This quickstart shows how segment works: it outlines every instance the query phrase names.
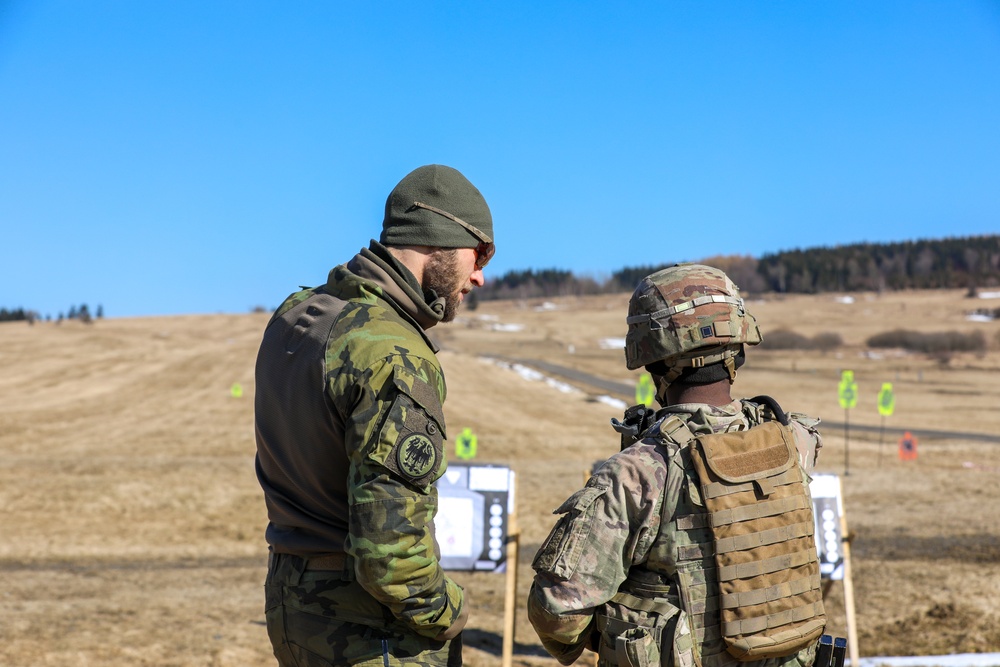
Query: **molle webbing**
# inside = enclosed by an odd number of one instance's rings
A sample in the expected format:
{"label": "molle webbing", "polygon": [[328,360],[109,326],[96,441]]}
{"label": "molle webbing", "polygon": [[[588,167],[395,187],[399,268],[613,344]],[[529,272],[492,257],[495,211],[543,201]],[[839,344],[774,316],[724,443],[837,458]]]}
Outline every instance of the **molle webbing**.
{"label": "molle webbing", "polygon": [[[679,608],[668,601],[666,596],[671,588],[667,585],[652,585],[646,581],[626,580],[625,585],[644,591],[640,596],[621,589],[595,616],[595,626],[602,638],[598,651],[598,665],[605,667],[655,667],[661,664],[659,657],[664,631],[674,640],[674,630],[678,620]],[[679,667],[695,667],[693,660]],[[690,639],[689,633],[685,636]]]}
{"label": "molle webbing", "polygon": [[620,603],[634,610],[643,611],[660,614],[664,616],[671,616],[677,612],[677,608],[664,602],[660,602],[655,598],[648,598],[636,596],[625,591],[620,591],[612,598],[612,602]]}
{"label": "molle webbing", "polygon": [[729,581],[737,579],[747,579],[773,573],[780,571],[807,565],[815,559],[805,552],[800,552],[791,554],[785,554],[757,561],[746,563],[739,563],[719,568],[719,581]]}
{"label": "molle webbing", "polygon": [[787,542],[804,537],[812,537],[814,529],[813,522],[809,521],[786,526],[782,526],[746,535],[740,535],[716,539],[716,556],[738,551],[749,551],[758,547],[765,547]]}
{"label": "molle webbing", "polygon": [[700,436],[692,441],[690,451],[711,528],[719,590],[718,601],[722,632],[729,654],[743,661],[786,656],[805,648],[819,637],[825,624],[814,532],[812,505],[790,427],[772,420],[743,431]]}
{"label": "molle webbing", "polygon": [[792,496],[777,500],[760,502],[754,505],[744,506],[720,511],[711,515],[711,524],[716,527],[732,523],[773,516],[796,510],[804,509],[809,507],[809,499],[804,496]]}

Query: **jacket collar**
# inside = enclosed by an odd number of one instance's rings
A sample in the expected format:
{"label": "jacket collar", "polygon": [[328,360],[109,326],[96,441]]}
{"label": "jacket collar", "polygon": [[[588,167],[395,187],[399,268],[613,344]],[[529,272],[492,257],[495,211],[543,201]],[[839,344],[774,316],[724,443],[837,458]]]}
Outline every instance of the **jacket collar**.
{"label": "jacket collar", "polygon": [[[346,264],[346,269],[359,278],[378,287],[382,294],[400,314],[413,323],[423,333],[442,320],[444,313],[444,300],[437,298],[432,294],[425,296],[415,276],[402,264],[393,257],[384,246],[373,240],[368,249],[363,249]],[[330,273],[329,282],[333,284],[336,268]],[[438,351],[437,346],[427,338],[432,350]]]}

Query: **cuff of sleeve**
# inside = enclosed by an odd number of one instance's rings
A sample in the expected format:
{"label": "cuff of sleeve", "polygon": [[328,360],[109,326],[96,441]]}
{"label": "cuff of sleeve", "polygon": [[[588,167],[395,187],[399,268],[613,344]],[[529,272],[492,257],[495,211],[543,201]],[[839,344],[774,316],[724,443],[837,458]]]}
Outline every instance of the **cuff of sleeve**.
{"label": "cuff of sleeve", "polygon": [[462,588],[451,579],[445,576],[445,603],[441,613],[433,624],[419,630],[420,633],[440,641],[447,641],[457,636],[464,628],[468,620],[468,607],[465,601],[465,594]]}
{"label": "cuff of sleeve", "polygon": [[584,651],[585,643],[581,642],[576,644],[569,645],[550,638],[541,638],[542,643],[547,652],[557,660],[561,665],[569,665],[576,661]]}

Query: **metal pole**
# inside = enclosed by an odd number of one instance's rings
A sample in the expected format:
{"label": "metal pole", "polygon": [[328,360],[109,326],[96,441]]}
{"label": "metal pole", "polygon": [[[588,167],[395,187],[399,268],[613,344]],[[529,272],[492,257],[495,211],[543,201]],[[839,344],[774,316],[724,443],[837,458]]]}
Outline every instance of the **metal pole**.
{"label": "metal pole", "polygon": [[880,427],[880,431],[878,463],[878,467],[881,467],[883,441],[885,420],[885,416],[882,415]]}
{"label": "metal pole", "polygon": [[845,441],[845,476],[849,475],[849,409],[845,408],[845,421],[844,425]]}

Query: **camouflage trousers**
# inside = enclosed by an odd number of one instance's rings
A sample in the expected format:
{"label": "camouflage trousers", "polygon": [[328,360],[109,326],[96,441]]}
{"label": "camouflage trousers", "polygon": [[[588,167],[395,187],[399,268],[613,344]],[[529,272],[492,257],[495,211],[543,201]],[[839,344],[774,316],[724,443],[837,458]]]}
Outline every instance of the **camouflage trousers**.
{"label": "camouflage trousers", "polygon": [[305,559],[287,554],[272,554],[265,584],[265,610],[268,635],[280,667],[339,667],[344,666],[373,667],[448,667],[461,665],[461,635],[450,641],[437,641],[414,633],[396,619],[346,573],[337,571],[307,570]]}

